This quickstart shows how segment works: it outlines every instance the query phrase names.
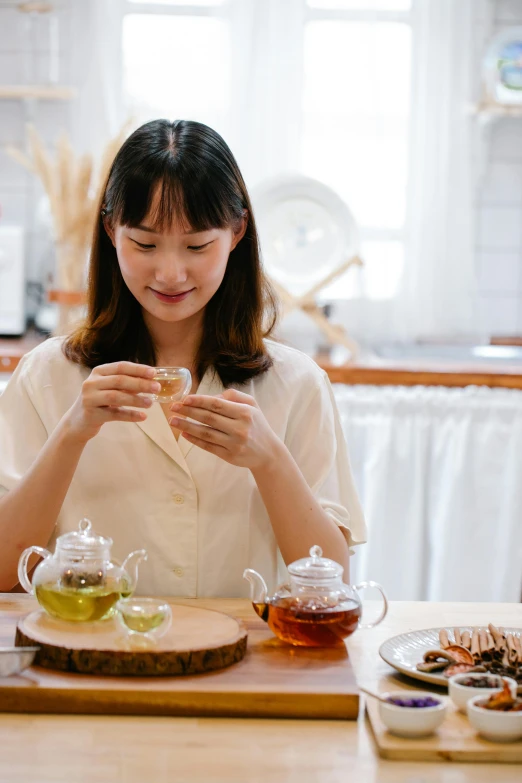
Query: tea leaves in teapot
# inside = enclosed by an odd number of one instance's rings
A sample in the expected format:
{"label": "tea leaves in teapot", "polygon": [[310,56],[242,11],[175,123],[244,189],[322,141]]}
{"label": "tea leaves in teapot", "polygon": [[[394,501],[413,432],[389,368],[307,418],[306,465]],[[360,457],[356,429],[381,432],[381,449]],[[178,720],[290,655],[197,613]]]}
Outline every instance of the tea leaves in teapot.
{"label": "tea leaves in teapot", "polygon": [[51,615],[60,619],[76,622],[91,622],[100,620],[108,616],[116,602],[120,599],[121,594],[114,586],[106,585],[87,587],[83,589],[78,589],[71,587],[62,587],[55,584],[42,584],[35,587],[36,596],[41,606]]}

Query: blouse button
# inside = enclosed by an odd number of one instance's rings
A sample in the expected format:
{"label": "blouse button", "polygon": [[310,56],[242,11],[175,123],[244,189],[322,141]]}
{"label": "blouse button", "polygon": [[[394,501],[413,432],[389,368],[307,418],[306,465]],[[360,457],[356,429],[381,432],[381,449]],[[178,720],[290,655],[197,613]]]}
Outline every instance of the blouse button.
{"label": "blouse button", "polygon": [[173,497],[175,504],[180,505],[184,504],[185,501],[184,496],[183,496],[179,494],[173,494]]}
{"label": "blouse button", "polygon": [[176,576],[181,577],[184,575],[184,571],[181,567],[177,567],[173,569],[173,572]]}

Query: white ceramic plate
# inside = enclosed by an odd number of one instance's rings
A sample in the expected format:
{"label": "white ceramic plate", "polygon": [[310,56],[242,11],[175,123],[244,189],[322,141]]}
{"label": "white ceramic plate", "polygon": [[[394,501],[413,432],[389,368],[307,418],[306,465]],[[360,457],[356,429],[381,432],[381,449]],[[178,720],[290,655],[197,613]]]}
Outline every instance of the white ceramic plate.
{"label": "white ceramic plate", "polygon": [[[425,673],[417,670],[416,665],[422,661],[424,653],[430,649],[440,649],[439,634],[441,627],[414,631],[398,635],[389,639],[380,646],[379,653],[384,661],[401,673],[426,682],[444,687],[448,687],[448,680],[443,673]],[[522,628],[503,627],[504,632],[522,635]],[[460,631],[468,631],[472,633],[475,627],[466,626],[460,626]],[[450,641],[454,639],[453,628],[448,627],[447,629]],[[482,627],[476,627],[480,631]]]}
{"label": "white ceramic plate", "polygon": [[251,192],[254,212],[260,236],[263,259],[270,274],[297,296],[302,294],[343,262],[359,253],[359,240],[356,222],[349,208],[337,193],[323,183],[308,177],[296,174],[279,176],[258,185]]}

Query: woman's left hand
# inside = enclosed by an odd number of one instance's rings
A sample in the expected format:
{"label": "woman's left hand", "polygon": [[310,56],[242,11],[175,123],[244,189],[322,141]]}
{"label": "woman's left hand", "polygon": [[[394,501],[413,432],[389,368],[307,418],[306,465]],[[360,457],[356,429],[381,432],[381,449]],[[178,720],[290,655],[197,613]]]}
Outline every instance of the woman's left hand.
{"label": "woman's left hand", "polygon": [[256,402],[251,396],[237,390],[229,389],[219,396],[190,395],[182,402],[171,405],[170,410],[194,421],[175,416],[169,419],[169,424],[174,428],[181,431],[182,436],[190,442],[232,464],[254,470],[262,467],[274,458],[282,444],[271,428]]}

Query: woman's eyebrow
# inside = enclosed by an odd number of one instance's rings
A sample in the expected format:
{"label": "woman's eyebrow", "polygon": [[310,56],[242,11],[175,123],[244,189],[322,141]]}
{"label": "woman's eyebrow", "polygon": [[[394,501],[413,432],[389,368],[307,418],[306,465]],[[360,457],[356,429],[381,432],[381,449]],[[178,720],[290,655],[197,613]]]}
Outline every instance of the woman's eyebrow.
{"label": "woman's eyebrow", "polygon": [[135,226],[136,229],[147,232],[152,233],[156,233],[155,229],[150,227],[145,226],[140,224],[140,225]]}

